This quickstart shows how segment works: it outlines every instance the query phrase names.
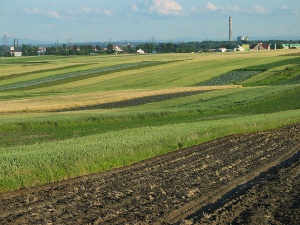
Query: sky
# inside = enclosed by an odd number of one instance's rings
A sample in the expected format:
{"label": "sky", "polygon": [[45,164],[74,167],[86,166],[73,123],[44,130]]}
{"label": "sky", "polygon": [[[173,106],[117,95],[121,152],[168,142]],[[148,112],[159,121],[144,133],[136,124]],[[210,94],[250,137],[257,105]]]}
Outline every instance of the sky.
{"label": "sky", "polygon": [[259,37],[290,36],[300,36],[300,0],[191,0],[0,0],[0,34],[2,38],[6,34],[10,43],[15,39],[31,41],[42,41],[49,43],[84,42],[148,41],[154,37],[156,41],[181,41],[228,40],[229,16],[232,16],[233,26],[233,39],[239,36]]}

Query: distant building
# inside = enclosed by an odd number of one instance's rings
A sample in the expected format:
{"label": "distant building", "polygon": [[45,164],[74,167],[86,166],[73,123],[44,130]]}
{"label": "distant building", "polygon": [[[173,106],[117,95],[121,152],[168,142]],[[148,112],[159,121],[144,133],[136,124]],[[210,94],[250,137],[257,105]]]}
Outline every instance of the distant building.
{"label": "distant building", "polygon": [[114,45],[113,47],[113,51],[114,50],[116,54],[119,53],[123,51],[119,46]]}
{"label": "distant building", "polygon": [[299,49],[300,48],[300,44],[290,44],[289,48],[295,48]]}
{"label": "distant building", "polygon": [[244,47],[243,47],[239,45],[235,48],[234,47],[234,51],[244,51],[245,50]]}
{"label": "distant building", "polygon": [[249,37],[247,36],[248,37],[240,36],[238,38],[237,36],[237,41],[249,41]]}
{"label": "distant building", "polygon": [[137,53],[141,54],[145,54],[144,50],[140,49],[139,50],[138,48]]}
{"label": "distant building", "polygon": [[9,53],[12,53],[10,54],[16,57],[18,57],[22,56],[22,51],[14,51]]}
{"label": "distant building", "polygon": [[18,57],[22,56],[22,51],[17,50],[16,51],[14,47],[10,47],[10,54],[13,56]]}
{"label": "distant building", "polygon": [[243,36],[239,36],[238,38],[237,36],[237,41],[244,41],[245,39],[245,37]]}
{"label": "distant building", "polygon": [[270,50],[270,45],[269,44],[257,43],[258,44],[254,44],[250,45],[250,50]]}
{"label": "distant building", "polygon": [[215,50],[217,52],[226,52],[227,49],[225,48],[220,48]]}
{"label": "distant building", "polygon": [[294,48],[299,49],[300,49],[300,44],[282,44],[283,48],[286,49],[296,49]]}
{"label": "distant building", "polygon": [[242,46],[244,49],[244,51],[250,51],[250,45],[248,44],[242,44]]}
{"label": "distant building", "polygon": [[45,55],[46,53],[46,48],[44,47],[39,47],[38,50],[38,55]]}

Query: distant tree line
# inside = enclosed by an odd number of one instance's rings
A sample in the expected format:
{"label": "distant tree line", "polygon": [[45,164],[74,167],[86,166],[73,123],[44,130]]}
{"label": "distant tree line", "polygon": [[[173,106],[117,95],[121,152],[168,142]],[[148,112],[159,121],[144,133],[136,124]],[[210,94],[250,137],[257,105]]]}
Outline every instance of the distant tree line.
{"label": "distant tree line", "polygon": [[237,45],[248,44],[255,44],[260,42],[264,43],[273,44],[277,44],[277,48],[283,48],[282,43],[287,44],[295,44],[299,43],[300,45],[300,40],[298,41],[291,41],[275,40],[263,41],[257,40],[259,41],[234,41],[230,42],[226,41],[207,41],[197,42],[175,43],[157,43],[159,44],[153,43],[148,43],[140,44],[136,46],[136,50],[141,49],[142,49],[147,53],[184,53],[199,52],[199,51],[203,52],[207,52],[211,49],[216,49],[223,48],[232,49],[236,47]]}
{"label": "distant tree line", "polygon": [[[238,45],[247,44],[254,44],[259,42],[271,44],[277,44],[277,48],[283,47],[282,44],[300,44],[300,40],[296,41],[274,40],[262,41],[258,40],[254,41],[234,41],[230,42],[226,41],[212,41],[208,40],[206,41],[198,42],[168,43],[145,43],[137,44],[135,48],[131,45],[122,45],[121,49],[122,49],[121,53],[135,53],[139,49],[143,49],[147,53],[180,53],[203,52],[207,52],[211,49],[225,48],[230,49],[234,48]],[[114,45],[110,43],[104,48],[98,45],[94,46],[92,45],[68,45],[64,44],[60,46],[48,46],[46,52],[39,52],[39,47],[32,45],[27,45],[23,44],[18,50],[22,51],[22,56],[33,56],[41,54],[54,55],[66,56],[73,55],[80,55],[103,54],[113,54],[118,53]],[[11,55],[7,46],[0,46],[0,52],[2,56],[11,56]]]}

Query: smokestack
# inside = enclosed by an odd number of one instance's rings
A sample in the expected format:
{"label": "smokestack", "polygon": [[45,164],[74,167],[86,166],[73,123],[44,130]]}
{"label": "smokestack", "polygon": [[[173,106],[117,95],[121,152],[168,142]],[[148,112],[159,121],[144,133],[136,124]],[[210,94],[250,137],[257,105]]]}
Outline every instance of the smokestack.
{"label": "smokestack", "polygon": [[16,46],[16,40],[14,38],[14,50]]}
{"label": "smokestack", "polygon": [[18,46],[18,38],[17,40],[17,48]]}
{"label": "smokestack", "polygon": [[229,20],[229,42],[233,41],[232,40],[232,18],[230,15]]}

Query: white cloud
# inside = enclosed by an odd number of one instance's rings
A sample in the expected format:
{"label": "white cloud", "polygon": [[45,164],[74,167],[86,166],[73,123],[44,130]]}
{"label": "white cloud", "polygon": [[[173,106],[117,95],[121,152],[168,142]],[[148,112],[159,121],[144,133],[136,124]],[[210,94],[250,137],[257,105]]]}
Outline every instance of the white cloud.
{"label": "white cloud", "polygon": [[207,2],[206,8],[211,11],[215,11],[217,10],[223,12],[237,12],[241,10],[240,6],[236,5],[237,6],[227,6],[219,7],[214,4],[209,2],[208,4]]}
{"label": "white cloud", "polygon": [[34,14],[36,15],[39,14],[43,14],[43,11],[37,8],[27,9],[29,8],[25,8],[23,9],[27,14],[31,15],[35,15]]}
{"label": "white cloud", "polygon": [[153,4],[150,8],[149,7],[150,11],[154,11],[160,14],[171,15],[181,15],[183,12],[183,7],[178,3],[174,0],[153,0]]}
{"label": "white cloud", "polygon": [[269,14],[270,12],[270,11],[262,6],[258,5],[254,5],[252,8],[252,11],[257,14],[264,15]]}
{"label": "white cloud", "polygon": [[286,6],[279,7],[283,10],[287,10],[290,9]]}
{"label": "white cloud", "polygon": [[209,2],[209,4],[208,2],[206,8],[212,11],[214,11],[218,9],[218,7],[212,3]]}
{"label": "white cloud", "polygon": [[55,11],[52,10],[45,13],[49,16],[48,17],[56,19],[59,19],[60,17],[60,15]]}
{"label": "white cloud", "polygon": [[113,15],[112,11],[111,11],[107,9],[105,9],[104,12],[104,14],[108,16],[112,16]]}
{"label": "white cloud", "polygon": [[92,9],[89,7],[82,6],[79,10],[79,12],[84,13],[88,13],[92,12]]}
{"label": "white cloud", "polygon": [[134,3],[133,3],[130,8],[131,8],[132,11],[138,11],[138,8],[136,4]]}
{"label": "white cloud", "polygon": [[27,9],[29,8],[24,8],[23,11],[25,11],[27,14],[32,15],[40,15],[45,16],[51,18],[57,19],[61,18],[61,17],[58,12],[54,11],[55,10],[45,11],[37,8]]}

